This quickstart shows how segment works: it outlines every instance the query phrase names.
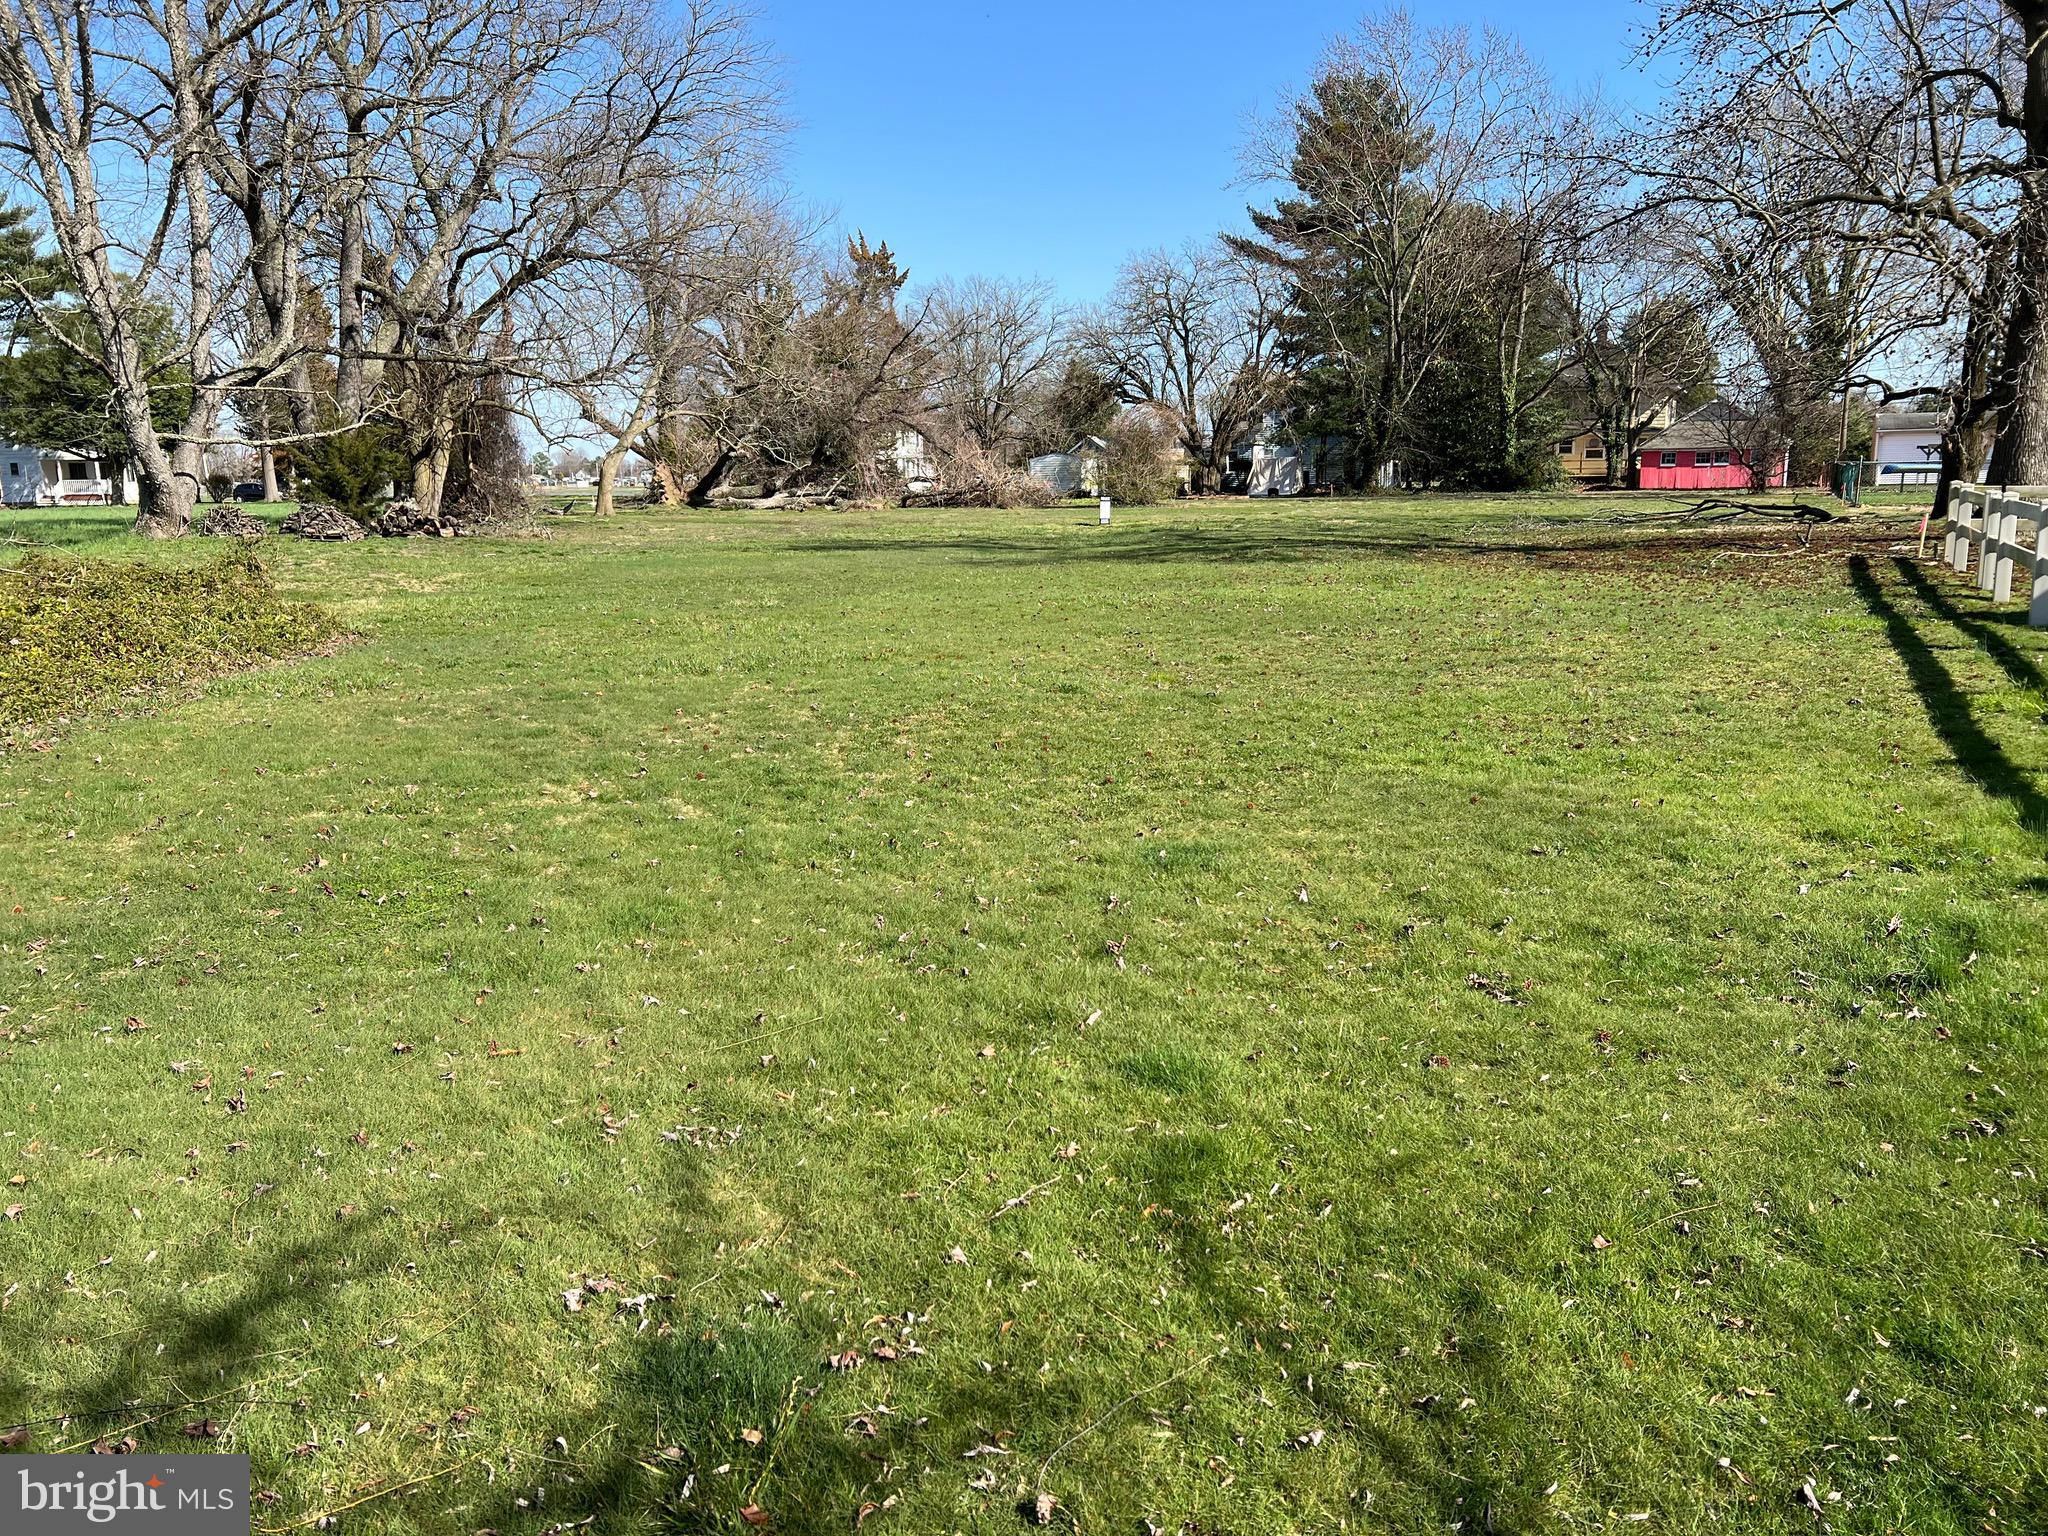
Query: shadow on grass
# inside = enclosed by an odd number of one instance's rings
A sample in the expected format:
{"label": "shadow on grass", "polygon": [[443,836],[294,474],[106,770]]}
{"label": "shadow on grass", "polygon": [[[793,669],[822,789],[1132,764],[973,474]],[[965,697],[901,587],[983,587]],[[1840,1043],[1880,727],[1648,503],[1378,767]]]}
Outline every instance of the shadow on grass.
{"label": "shadow on grass", "polygon": [[[1535,512],[1496,520],[1441,522],[1414,516],[1397,526],[1369,509],[1353,517],[1308,523],[1292,518],[1285,525],[1239,520],[1117,527],[1099,532],[1048,535],[933,532],[929,537],[824,536],[793,541],[788,548],[803,553],[938,552],[982,564],[1020,566],[1195,564],[1287,564],[1347,557],[1402,559],[1433,555],[1510,557],[1540,568],[1586,571],[1653,564],[1681,570],[1697,558],[1725,552],[1785,553],[1802,549],[1797,531],[1785,528],[1659,527],[1624,529],[1590,520],[1545,518]],[[1865,528],[1851,537],[1890,540],[1894,530]]]}
{"label": "shadow on grass", "polygon": [[[1909,617],[1900,610],[1861,557],[1849,561],[1849,578],[1863,604],[1884,624],[1887,635],[1921,701],[1931,726],[1949,749],[1958,767],[1987,793],[2013,804],[2026,831],[2048,839],[2048,797],[1980,724],[1968,696]],[[2038,676],[2028,659],[1999,637],[2010,657],[2000,661],[2009,673],[2027,680]],[[1908,559],[1895,560],[1908,583],[1940,599],[1940,595]],[[1952,605],[1941,599],[1930,604],[1944,618],[1956,617],[1959,626],[1971,631],[1982,626],[1960,619]]]}
{"label": "shadow on grass", "polygon": [[1974,638],[2018,686],[2048,690],[2048,679],[2034,659],[2016,646],[2006,630],[2025,632],[2028,626],[2025,609],[1987,610],[1980,613],[1967,613],[1914,562],[1900,557],[1894,562],[1914,593],[1938,615]]}
{"label": "shadow on grass", "polygon": [[767,1520],[782,1533],[846,1532],[892,1504],[936,1468],[964,1479],[987,1467],[998,1473],[985,1494],[1007,1527],[1024,1454],[977,1459],[974,1450],[1028,1424],[1080,1412],[1055,1386],[983,1377],[937,1381],[917,1368],[925,1299],[905,1295],[906,1313],[862,1318],[859,1304],[806,1294],[784,1298],[742,1287],[715,1300],[725,1268],[706,1273],[681,1224],[723,1218],[710,1160],[723,1155],[683,1144],[667,1162],[655,1208],[674,1213],[677,1226],[646,1251],[656,1296],[625,1301],[610,1290],[589,1297],[568,1326],[629,1335],[603,1348],[605,1389],[596,1406],[550,1423],[551,1444],[507,1447],[494,1486],[464,1508],[462,1526],[503,1532],[601,1530],[683,1532],[744,1530]]}
{"label": "shadow on grass", "polygon": [[[267,1252],[249,1248],[236,1280],[217,1301],[195,1306],[183,1292],[137,1307],[118,1356],[95,1373],[41,1393],[41,1401],[58,1403],[62,1417],[38,1416],[25,1451],[51,1451],[134,1435],[140,1443],[167,1451],[209,1449],[210,1433],[186,1434],[187,1425],[228,1424],[245,1409],[301,1408],[298,1398],[262,1392],[267,1382],[302,1374],[293,1354],[278,1348],[289,1334],[310,1351],[319,1335],[299,1328],[300,1320],[322,1316],[338,1289],[393,1262],[397,1253],[382,1223],[367,1223]],[[24,1413],[35,1393],[10,1371],[5,1394],[6,1414]]]}

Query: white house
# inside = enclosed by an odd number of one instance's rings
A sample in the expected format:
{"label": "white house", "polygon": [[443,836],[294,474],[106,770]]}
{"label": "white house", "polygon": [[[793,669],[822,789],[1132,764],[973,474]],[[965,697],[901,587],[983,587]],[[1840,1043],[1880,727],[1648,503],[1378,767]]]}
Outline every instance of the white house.
{"label": "white house", "polygon": [[1928,411],[1880,411],[1875,414],[1873,458],[1876,466],[1875,484],[1882,486],[1931,485],[1939,473],[1941,414]]}
{"label": "white house", "polygon": [[139,498],[135,475],[99,458],[0,442],[0,498],[9,507],[132,504]]}
{"label": "white house", "polygon": [[893,444],[886,452],[886,458],[904,484],[911,489],[924,490],[937,482],[937,471],[928,443],[922,434],[912,428],[899,428]]}

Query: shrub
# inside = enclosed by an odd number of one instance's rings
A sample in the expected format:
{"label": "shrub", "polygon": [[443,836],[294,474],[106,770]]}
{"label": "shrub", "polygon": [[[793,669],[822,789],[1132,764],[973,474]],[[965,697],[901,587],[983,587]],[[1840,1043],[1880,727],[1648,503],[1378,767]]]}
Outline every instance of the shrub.
{"label": "shrub", "polygon": [[389,498],[389,486],[408,470],[408,462],[393,442],[388,428],[371,423],[327,436],[313,438],[295,447],[294,454],[300,500],[330,503],[360,523],[376,516]]}
{"label": "shrub", "polygon": [[16,566],[0,568],[0,728],[52,721],[94,701],[299,653],[338,633],[336,625],[318,608],[281,599],[251,547],[238,544],[207,565],[174,569],[111,561],[76,560],[32,553]]}
{"label": "shrub", "polygon": [[1105,435],[1109,444],[1101,476],[1102,491],[1120,505],[1151,505],[1170,499],[1179,488],[1174,435],[1160,420],[1145,412],[1131,411],[1112,423]]}

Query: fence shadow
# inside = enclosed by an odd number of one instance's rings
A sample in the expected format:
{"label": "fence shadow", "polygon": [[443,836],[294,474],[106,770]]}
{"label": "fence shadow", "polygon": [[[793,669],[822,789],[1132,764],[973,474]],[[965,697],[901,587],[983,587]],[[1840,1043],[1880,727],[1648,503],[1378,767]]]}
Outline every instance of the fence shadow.
{"label": "fence shadow", "polygon": [[2006,629],[2024,631],[2028,624],[2024,610],[2017,609],[1976,613],[1966,612],[1914,562],[1902,558],[1895,561],[1901,574],[1916,594],[1935,613],[1979,641],[1990,656],[2013,681],[2023,687],[2048,690],[2048,674],[2044,674],[2037,662],[2016,646]]}
{"label": "fence shadow", "polygon": [[[1903,665],[1933,729],[1948,748],[1958,767],[1987,793],[2011,803],[2028,833],[2048,840],[2048,798],[2027,771],[2018,765],[1980,724],[1969,697],[1910,618],[1901,611],[1872,572],[1867,560],[1858,556],[1847,563],[1851,584],[1868,610],[1884,624],[1888,638]],[[1918,587],[1927,580],[1907,559],[1894,561],[1910,584]],[[2012,658],[2028,675],[2038,677],[2029,661],[2015,650]],[[1941,617],[1949,617],[1953,605],[1931,604]]]}

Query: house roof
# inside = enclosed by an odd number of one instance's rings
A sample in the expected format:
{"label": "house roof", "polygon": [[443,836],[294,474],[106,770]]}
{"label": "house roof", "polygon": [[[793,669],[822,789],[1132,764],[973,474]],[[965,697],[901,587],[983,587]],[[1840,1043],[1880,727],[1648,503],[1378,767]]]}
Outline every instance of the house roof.
{"label": "house roof", "polygon": [[1742,434],[1755,418],[1728,402],[1716,400],[1702,406],[1682,417],[1666,429],[1647,438],[1640,445],[1641,450],[1663,452],[1676,450],[1725,449],[1741,446]]}
{"label": "house roof", "polygon": [[1938,430],[1942,423],[1942,413],[1933,411],[1881,411],[1875,414],[1875,431]]}

